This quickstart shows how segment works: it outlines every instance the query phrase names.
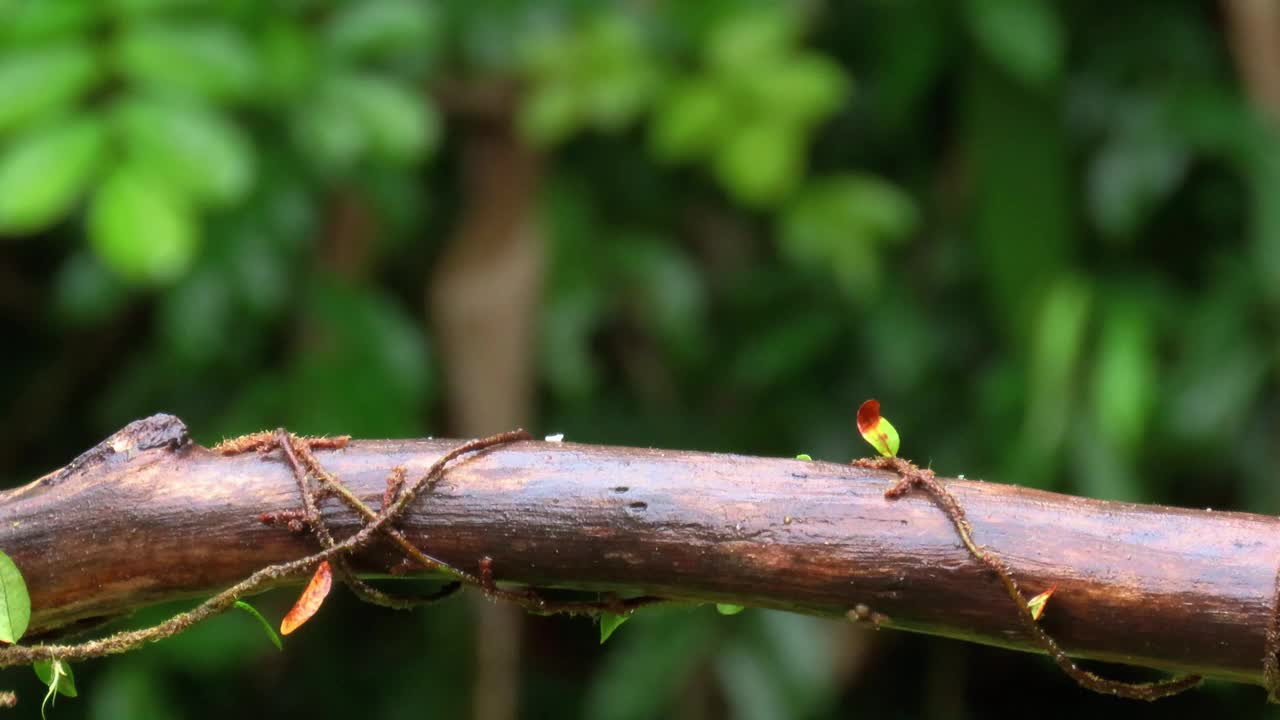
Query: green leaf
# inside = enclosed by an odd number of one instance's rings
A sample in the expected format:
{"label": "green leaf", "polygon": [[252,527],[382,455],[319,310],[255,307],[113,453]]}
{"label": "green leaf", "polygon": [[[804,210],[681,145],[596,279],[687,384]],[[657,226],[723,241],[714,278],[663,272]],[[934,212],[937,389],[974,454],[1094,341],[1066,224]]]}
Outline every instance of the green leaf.
{"label": "green leaf", "polygon": [[118,40],[114,49],[115,62],[121,71],[130,79],[138,83],[163,89],[193,93],[213,99],[242,99],[253,91],[259,76],[258,62],[252,49],[241,32],[233,26],[215,22],[148,21],[129,25],[127,30]]}
{"label": "green leaf", "polygon": [[282,650],[282,641],[272,626],[253,606],[246,602],[237,600],[234,606],[248,613],[258,620],[268,637],[278,650]]}
{"label": "green leaf", "polygon": [[339,102],[346,104],[363,128],[370,152],[382,159],[398,163],[412,162],[421,159],[438,145],[442,132],[441,121],[434,106],[423,97],[422,93],[406,83],[397,82],[372,74],[360,74],[340,77],[334,80],[329,90]]}
{"label": "green leaf", "polygon": [[712,31],[706,46],[707,60],[718,71],[728,74],[747,72],[770,65],[775,62],[793,46],[798,36],[799,29],[795,18],[784,9],[771,7],[765,7],[746,12],[736,12]]}
{"label": "green leaf", "polygon": [[629,619],[631,615],[622,615],[606,612],[601,614],[599,619],[600,635],[600,644],[604,644],[618,627]]}
{"label": "green leaf", "polygon": [[1032,86],[1042,86],[1060,74],[1065,58],[1065,32],[1053,4],[1045,0],[970,0],[967,13],[970,28],[982,50],[1007,73]]}
{"label": "green leaf", "polygon": [[795,456],[795,459],[799,460],[808,461],[812,461],[812,457],[806,453],[802,453]]}
{"label": "green leaf", "polygon": [[255,169],[253,149],[243,131],[225,115],[205,104],[150,97],[134,97],[123,100],[117,107],[115,115],[129,159],[160,180],[172,183],[183,193],[197,202],[213,207],[225,207],[243,199],[252,186]]}
{"label": "green leaf", "polygon": [[1034,620],[1038,621],[1043,614],[1048,601],[1055,591],[1057,586],[1056,585],[1043,592],[1036,595],[1028,601],[1028,608]]}
{"label": "green leaf", "polygon": [[878,285],[879,246],[904,239],[916,227],[918,214],[913,200],[894,185],[876,177],[858,174],[845,174],[812,181],[803,186],[788,203],[779,220],[779,239],[782,255],[795,264],[834,275],[841,288],[854,297],[871,297]]}
{"label": "green leaf", "polygon": [[88,231],[92,246],[105,263],[125,279],[142,284],[165,284],[174,280],[186,271],[193,259],[199,244],[199,227],[187,204],[168,185],[135,167],[125,165],[113,172],[98,188],[91,202],[88,218]]}
{"label": "green leaf", "polygon": [[77,697],[77,691],[74,684],[74,677],[70,665],[61,659],[55,659],[34,662],[33,668],[37,676],[49,687],[41,706],[41,717],[46,718],[45,712],[46,706],[56,702],[56,696],[60,694],[69,697]]}
{"label": "green leaf", "polygon": [[62,219],[83,194],[101,159],[105,135],[100,124],[92,119],[81,119],[33,129],[12,141],[0,155],[0,233],[30,233],[42,230]]}
{"label": "green leaf", "polygon": [[807,127],[838,109],[848,94],[850,84],[840,65],[827,57],[816,53],[804,53],[746,74],[734,81],[754,109],[762,114],[783,117]]}
{"label": "green leaf", "polygon": [[752,207],[765,207],[773,205],[786,198],[798,183],[805,170],[805,149],[801,137],[793,126],[769,122],[753,122],[727,129],[728,137],[718,149],[715,158],[715,170],[718,178],[738,200]]}
{"label": "green leaf", "polygon": [[75,686],[74,676],[70,663],[60,659],[36,661],[33,665],[33,669],[41,681],[59,694],[69,697],[78,697],[78,692]]}
{"label": "green leaf", "polygon": [[1098,428],[1104,439],[1118,449],[1132,452],[1140,445],[1152,410],[1158,398],[1159,369],[1156,338],[1149,319],[1140,301],[1125,299],[1114,304],[1106,311],[1097,345],[1097,356],[1093,379],[1093,407]]}
{"label": "green leaf", "polygon": [[727,616],[735,615],[742,612],[745,609],[744,606],[732,604],[716,603],[716,609],[719,614]]}
{"label": "green leaf", "polygon": [[877,400],[869,399],[862,404],[857,413],[857,423],[860,435],[882,455],[888,457],[896,457],[900,446],[899,434],[889,421],[880,415],[880,405]]}
{"label": "green leaf", "polygon": [[518,124],[522,134],[530,143],[540,146],[549,146],[564,139],[579,127],[582,116],[582,95],[575,86],[566,82],[551,82],[538,85],[521,105],[518,112]]}
{"label": "green leaf", "polygon": [[75,39],[79,42],[86,42],[73,37],[88,28],[97,20],[97,4],[70,0],[9,0],[0,4],[0,15],[5,17],[4,27],[0,27],[0,44],[10,48],[19,45],[46,45],[52,40]]}
{"label": "green leaf", "polygon": [[25,124],[32,120],[52,114],[73,102],[91,87],[99,75],[99,68],[93,52],[88,47],[80,45],[58,45],[27,50],[9,51],[0,56],[0,132]]}
{"label": "green leaf", "polygon": [[709,152],[722,136],[725,127],[734,121],[728,99],[715,83],[698,80],[683,84],[667,95],[659,104],[650,127],[650,146],[658,159],[670,162],[686,161]]}
{"label": "green leaf", "polygon": [[336,55],[347,58],[359,58],[382,55],[399,50],[408,50],[421,47],[432,42],[439,23],[435,5],[407,0],[365,0],[364,2],[344,4],[333,16],[326,26],[324,37],[326,44]]}
{"label": "green leaf", "polygon": [[24,634],[29,624],[31,608],[27,586],[19,569],[7,554],[0,552],[0,641],[11,644],[16,643]]}

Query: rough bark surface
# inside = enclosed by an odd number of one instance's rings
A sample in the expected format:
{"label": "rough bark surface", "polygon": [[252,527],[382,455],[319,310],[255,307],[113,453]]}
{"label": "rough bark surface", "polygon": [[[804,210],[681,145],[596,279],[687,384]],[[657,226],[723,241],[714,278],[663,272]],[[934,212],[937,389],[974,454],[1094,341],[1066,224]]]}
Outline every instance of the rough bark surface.
{"label": "rough bark surface", "polygon": [[[562,443],[520,442],[464,458],[449,470],[436,492],[419,498],[400,527],[433,556],[472,571],[488,555],[498,582],[653,594],[843,617],[858,604],[884,616],[886,626],[1030,650],[1005,590],[962,547],[947,517],[923,495],[888,501],[882,495],[897,476],[842,464]],[[1072,654],[1258,684],[1280,542],[1280,519],[1250,514],[1105,502],[992,483],[950,480],[946,484],[967,511],[976,541],[1006,560],[1028,594],[1057,585],[1042,623]],[[26,577],[32,598],[32,634],[174,598],[201,595],[228,586],[266,564],[298,558],[316,549],[313,539],[259,522],[260,513],[298,508],[296,480],[277,456],[252,453],[224,458],[189,442],[178,419],[159,416],[130,425],[60,471],[0,495],[0,548],[11,555]],[[317,452],[321,462],[376,508],[389,470],[398,465],[419,474],[455,441],[353,441],[345,450]],[[382,574],[400,560],[391,546],[381,544],[356,559],[361,571]],[[332,499],[323,508],[339,537],[357,530],[358,520]]]}

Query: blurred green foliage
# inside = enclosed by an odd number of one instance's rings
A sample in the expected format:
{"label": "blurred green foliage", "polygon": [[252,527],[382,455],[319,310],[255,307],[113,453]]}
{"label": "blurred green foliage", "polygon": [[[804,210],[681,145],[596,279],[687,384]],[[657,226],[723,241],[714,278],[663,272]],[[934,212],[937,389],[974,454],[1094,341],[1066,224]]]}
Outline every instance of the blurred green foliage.
{"label": "blurred green foliage", "polygon": [[[941,471],[1117,499],[1278,512],[1275,376],[1280,363],[1280,138],[1242,93],[1216,5],[1190,2],[1054,3],[1044,0],[621,3],[376,0],[0,0],[0,306],[8,347],[1,372],[0,471],[10,485],[31,480],[135,417],[162,410],[182,415],[204,442],[265,427],[377,437],[430,435],[446,428],[436,344],[421,307],[425,280],[469,199],[458,179],[470,118],[448,112],[441,87],[516,87],[512,122],[546,161],[537,212],[549,244],[538,348],[540,428],[572,440],[840,459],[865,454],[852,417],[861,400],[877,396],[904,436],[903,454]],[[1110,709],[1031,657],[879,633],[854,672],[847,641],[817,620],[752,611],[724,618],[708,608],[641,613],[602,648],[583,621],[531,620],[521,705],[527,717],[787,717],[1028,715],[1063,716]],[[249,617],[237,612],[142,653],[79,666],[81,699],[58,705],[57,717],[220,717],[255,706],[265,713],[462,717],[469,705],[471,640],[461,602],[411,617],[335,600],[333,611],[275,652]],[[1262,714],[1259,693],[1219,686],[1161,706],[1160,715]],[[354,256],[338,250],[352,203],[365,210]],[[278,618],[291,598],[268,596],[258,606]],[[33,678],[14,678],[27,699],[41,691]]]}

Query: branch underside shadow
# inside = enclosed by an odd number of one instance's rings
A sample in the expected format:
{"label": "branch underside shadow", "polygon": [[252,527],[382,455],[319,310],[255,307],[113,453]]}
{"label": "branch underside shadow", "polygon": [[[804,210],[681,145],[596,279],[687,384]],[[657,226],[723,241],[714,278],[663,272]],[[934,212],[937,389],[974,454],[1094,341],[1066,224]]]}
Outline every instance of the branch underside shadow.
{"label": "branch underside shadow", "polygon": [[[397,527],[410,542],[453,567],[490,573],[498,583],[723,602],[842,617],[855,608],[874,611],[880,625],[1026,650],[1036,649],[997,581],[963,546],[948,518],[924,495],[885,500],[897,475],[843,464],[526,441],[495,448],[449,467],[440,483],[409,506]],[[1058,586],[1040,624],[1072,655],[1259,684],[1280,546],[1280,520],[1264,516],[1104,502],[982,482],[943,480],[967,513],[974,541],[1001,557],[1028,595]],[[0,546],[22,570],[31,591],[31,635],[177,598],[213,594],[268,565],[302,559],[319,549],[313,537],[262,523],[262,515],[300,510],[297,480],[281,457],[251,453],[224,457],[187,442],[180,421],[151,419],[132,424],[65,468],[0,496]],[[360,498],[376,509],[387,492],[386,477],[400,465],[410,477],[421,474],[458,442],[426,441],[354,441],[342,450],[316,450],[316,458]],[[401,549],[380,538],[350,562],[358,574],[382,575],[400,568]],[[339,541],[358,532],[366,520],[333,497],[320,504],[325,524]]]}

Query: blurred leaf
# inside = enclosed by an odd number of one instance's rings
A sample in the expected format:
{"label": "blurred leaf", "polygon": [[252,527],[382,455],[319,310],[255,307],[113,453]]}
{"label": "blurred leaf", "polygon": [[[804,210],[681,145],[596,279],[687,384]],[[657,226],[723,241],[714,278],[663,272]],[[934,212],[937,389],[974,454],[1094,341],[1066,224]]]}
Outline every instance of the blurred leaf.
{"label": "blurred leaf", "polygon": [[717,655],[714,667],[723,689],[730,716],[742,720],[765,720],[784,717],[795,718],[824,717],[823,710],[835,700],[832,674],[824,671],[832,660],[835,635],[829,632],[826,620],[765,610],[750,616],[746,632],[733,637]]}
{"label": "blurred leaf", "polygon": [[809,181],[784,208],[780,220],[779,238],[783,255],[795,264],[833,273],[843,289],[854,297],[870,297],[879,284],[878,244],[903,239],[917,224],[917,212],[911,199],[893,185],[873,176],[848,174]]}
{"label": "blurred leaf", "polygon": [[5,23],[0,28],[0,46],[44,45],[51,40],[63,40],[87,30],[97,18],[97,4],[80,0],[10,0],[9,4],[0,3],[0,16],[5,17]]}
{"label": "blurred leaf", "polygon": [[1089,175],[1088,192],[1091,213],[1096,224],[1107,235],[1124,239],[1131,239],[1157,205],[1176,189],[1186,175],[1191,159],[1187,148],[1175,139],[1153,127],[1138,131],[1115,134],[1105,143],[1093,160]]}
{"label": "blurred leaf", "polygon": [[1076,384],[1074,374],[1084,338],[1091,302],[1091,292],[1087,282],[1075,277],[1064,276],[1051,285],[1040,308],[1031,344],[1026,409],[1020,443],[1020,452],[1024,466],[1019,469],[1027,484],[1034,486],[1042,485],[1048,478],[1053,456],[1061,446],[1072,415]]}
{"label": "blurred leaf", "polygon": [[251,188],[255,172],[253,150],[249,140],[234,122],[215,109],[201,103],[138,96],[123,99],[116,109],[116,119],[130,160],[156,178],[173,184],[181,194],[199,203],[214,207],[225,206],[239,202]]}
{"label": "blurred leaf", "polygon": [[335,54],[347,58],[361,58],[384,55],[390,52],[418,47],[434,41],[437,24],[437,6],[408,0],[366,0],[361,2],[343,4],[326,25],[324,32],[326,44]]}
{"label": "blurred leaf", "polygon": [[191,10],[196,8],[207,7],[212,4],[211,0],[110,0],[102,4],[109,7],[112,12],[127,19],[132,20],[131,16],[139,16],[152,13],[159,13],[169,11]]}
{"label": "blurred leaf", "polygon": [[295,109],[290,119],[291,137],[298,146],[300,153],[323,172],[339,172],[349,169],[365,151],[368,142],[367,129],[355,112],[342,98],[332,93],[326,93],[310,99],[304,108]]}
{"label": "blurred leaf", "polygon": [[1056,6],[1046,0],[968,0],[967,15],[970,28],[981,49],[1006,72],[1028,85],[1042,87],[1060,74],[1065,55],[1065,32],[1057,15]]}
{"label": "blurred leaf", "polygon": [[323,72],[317,57],[318,53],[313,32],[298,23],[282,19],[267,25],[257,36],[257,49],[262,69],[260,83],[266,96],[274,101],[288,104],[299,101],[317,82],[317,76]]}
{"label": "blurred leaf", "polygon": [[117,41],[114,50],[114,60],[121,72],[135,82],[161,90],[191,93],[215,100],[234,100],[248,97],[256,88],[261,71],[253,50],[240,30],[231,25],[211,20],[179,22],[158,20],[130,24]]}
{"label": "blurred leaf", "polygon": [[157,336],[164,350],[174,362],[194,368],[205,367],[234,349],[235,344],[226,342],[227,337],[238,335],[243,340],[248,330],[241,317],[236,314],[231,302],[232,286],[228,277],[206,263],[201,263],[184,276],[161,297],[156,315]]}
{"label": "blurred leaf", "polygon": [[91,87],[98,78],[99,71],[94,52],[86,46],[69,44],[48,46],[8,52],[0,55],[0,126],[0,133],[53,114],[72,104]]}
{"label": "blurred leaf", "polygon": [[1093,402],[1098,428],[1105,440],[1126,451],[1133,451],[1141,442],[1159,385],[1155,343],[1149,319],[1136,302],[1129,300],[1115,303],[1107,309],[1098,343],[1096,367],[1094,371]]}
{"label": "blurred leaf", "polygon": [[659,160],[674,162],[689,160],[709,152],[723,135],[725,127],[734,121],[727,99],[714,83],[704,80],[695,80],[678,85],[659,102],[650,130],[650,146]]}
{"label": "blurred leaf", "polygon": [[815,53],[802,53],[740,75],[735,84],[745,91],[746,96],[760,113],[785,117],[786,121],[804,125],[818,121],[838,109],[847,96],[850,84],[841,66],[825,56]]}
{"label": "blurred leaf", "polygon": [[370,151],[380,158],[395,163],[405,163],[418,160],[436,148],[442,132],[441,121],[433,104],[418,90],[407,84],[372,74],[335,77],[330,91],[337,102],[345,103],[363,127]]}
{"label": "blurred leaf", "polygon": [[576,130],[581,119],[582,111],[580,94],[566,82],[550,82],[539,85],[530,92],[518,110],[518,123],[524,137],[534,145],[548,146],[563,140]]}
{"label": "blurred leaf", "polygon": [[618,627],[629,619],[631,615],[623,615],[605,612],[601,614],[599,618],[599,624],[600,644],[603,645]]}
{"label": "blurred leaf", "polygon": [[633,310],[637,320],[662,341],[665,350],[681,360],[690,360],[701,355],[705,348],[707,293],[702,276],[692,258],[686,256],[674,242],[641,236],[618,238],[608,259],[613,271],[621,276],[614,290]]}
{"label": "blurred leaf", "polygon": [[98,324],[116,313],[127,299],[126,291],[119,278],[109,271],[97,256],[87,251],[80,250],[70,254],[59,269],[53,283],[55,316],[61,321],[75,327],[84,327]]}
{"label": "blurred leaf", "polygon": [[716,603],[716,611],[721,615],[730,616],[741,613],[745,609],[744,606],[732,604]]}
{"label": "blurred leaf", "polygon": [[788,125],[777,125],[766,122],[755,122],[726,128],[727,137],[718,149],[714,159],[716,176],[737,200],[751,207],[770,207],[784,200],[798,184],[805,170],[806,156],[803,140],[794,128]]}
{"label": "blurred leaf", "polygon": [[103,181],[92,198],[88,219],[88,232],[93,248],[109,267],[129,281],[142,284],[163,284],[173,281],[187,270],[199,246],[199,227],[187,204],[167,185],[135,167],[124,165],[115,170]]}
{"label": "blurred leaf", "polygon": [[717,623],[708,622],[704,615],[681,608],[647,612],[633,619],[633,630],[611,643],[609,652],[587,691],[582,716],[602,720],[644,720],[661,716],[709,650]]}
{"label": "blurred leaf", "polygon": [[733,363],[732,376],[734,383],[749,387],[761,387],[784,382],[799,375],[823,353],[829,352],[840,331],[839,321],[830,313],[815,312],[770,323],[761,322],[756,325],[753,335],[736,354]]}
{"label": "blurred leaf", "polygon": [[0,552],[0,642],[16,644],[26,632],[30,620],[31,606],[27,586],[21,572],[13,561],[6,553]]}
{"label": "blurred leaf", "polygon": [[1023,343],[1034,330],[1033,317],[1047,288],[1069,265],[1070,255],[1076,249],[1075,222],[1070,187],[1071,164],[1057,98],[1029,94],[983,65],[971,69],[969,111],[965,144],[971,154],[975,195],[972,208],[982,286],[989,298],[994,319],[1003,325],[1009,338]]}
{"label": "blurred leaf", "polygon": [[275,411],[291,429],[310,434],[348,433],[365,437],[406,437],[420,433],[422,408],[427,407],[431,369],[422,328],[397,305],[376,290],[332,281],[317,282],[308,299],[305,344],[297,351],[283,399],[288,405]]}
{"label": "blurred leaf", "polygon": [[708,62],[714,69],[725,72],[741,72],[745,69],[766,67],[781,58],[793,45],[798,36],[798,28],[794,18],[784,8],[776,6],[765,6],[742,12],[732,13],[712,30],[705,48]]}
{"label": "blurred leaf", "polygon": [[42,230],[63,219],[84,193],[93,175],[98,169],[104,146],[104,134],[101,124],[94,119],[81,119],[35,128],[16,138],[0,152],[0,233],[30,233]]}

